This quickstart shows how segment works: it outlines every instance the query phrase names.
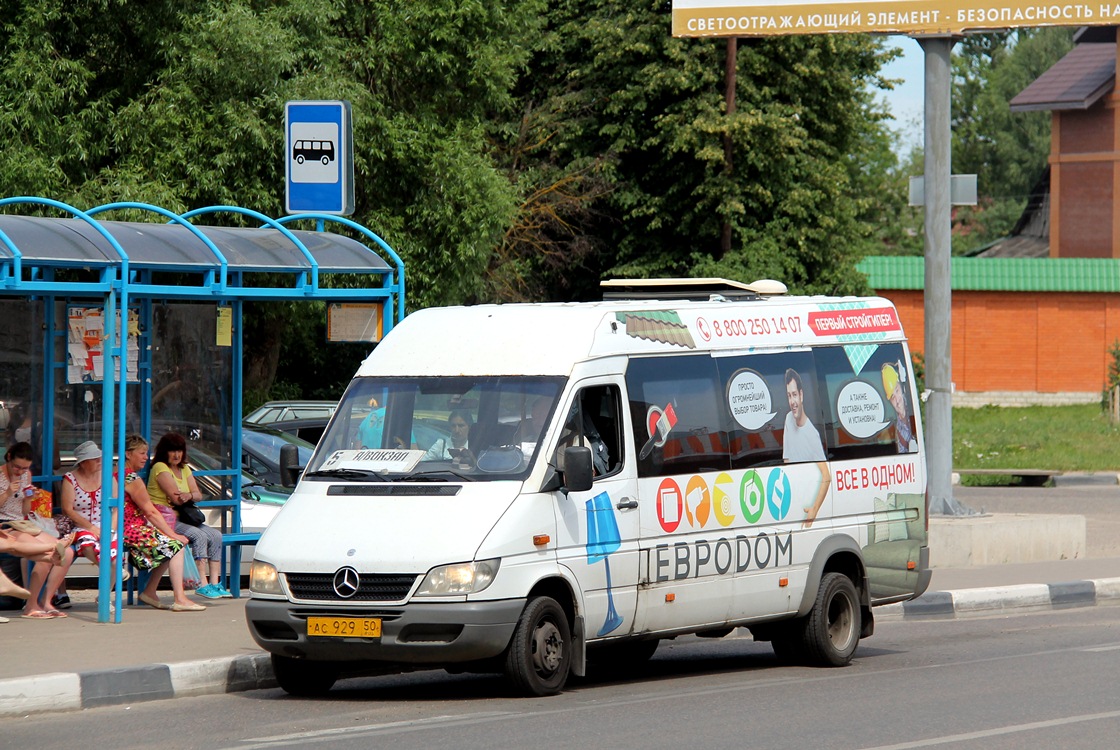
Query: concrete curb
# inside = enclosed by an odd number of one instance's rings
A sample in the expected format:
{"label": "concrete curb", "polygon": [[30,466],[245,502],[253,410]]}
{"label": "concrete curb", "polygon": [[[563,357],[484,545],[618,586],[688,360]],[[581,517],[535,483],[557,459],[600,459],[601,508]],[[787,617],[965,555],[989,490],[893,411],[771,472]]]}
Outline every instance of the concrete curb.
{"label": "concrete curb", "polygon": [[[263,653],[172,664],[158,664],[116,669],[37,675],[0,680],[0,718],[22,716],[30,714],[134,703],[178,697],[219,694],[277,687],[269,655]],[[1049,584],[1029,584],[999,587],[927,592],[915,600],[875,608],[876,619],[885,620],[935,618],[951,619],[1017,610],[1051,610],[1120,603],[1120,577]]]}
{"label": "concrete curb", "polygon": [[875,608],[874,613],[877,620],[914,619],[937,617],[950,619],[995,614],[1005,611],[1028,609],[1033,610],[1054,610],[1103,604],[1120,604],[1120,577],[1047,584],[1026,584],[997,587],[927,592],[914,600]]}
{"label": "concrete curb", "polygon": [[228,693],[276,687],[269,654],[258,654],[170,664],[160,664],[76,673],[57,673],[0,680],[0,718],[22,716],[29,714],[135,703],[178,697]]}

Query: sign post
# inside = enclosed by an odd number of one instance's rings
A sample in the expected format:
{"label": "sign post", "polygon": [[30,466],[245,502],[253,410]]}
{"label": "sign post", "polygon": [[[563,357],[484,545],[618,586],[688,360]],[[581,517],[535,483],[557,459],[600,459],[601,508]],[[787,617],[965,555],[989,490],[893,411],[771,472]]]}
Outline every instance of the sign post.
{"label": "sign post", "polygon": [[314,212],[339,215],[354,214],[353,160],[351,112],[349,101],[292,101],[285,104],[285,168],[286,180],[285,209],[286,213]]}

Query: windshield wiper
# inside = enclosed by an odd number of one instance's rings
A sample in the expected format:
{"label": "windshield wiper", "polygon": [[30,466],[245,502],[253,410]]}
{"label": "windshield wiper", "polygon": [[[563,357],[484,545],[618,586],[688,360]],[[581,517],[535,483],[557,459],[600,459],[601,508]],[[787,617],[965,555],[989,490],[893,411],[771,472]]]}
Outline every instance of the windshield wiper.
{"label": "windshield wiper", "polygon": [[418,481],[431,482],[438,481],[446,476],[450,476],[463,481],[473,482],[477,480],[473,477],[465,475],[450,469],[436,469],[411,474],[400,477],[399,481]]}
{"label": "windshield wiper", "polygon": [[374,471],[358,469],[341,468],[339,469],[320,470],[304,474],[303,477],[322,477],[361,481],[362,480],[372,480],[384,482],[392,481],[387,477]]}

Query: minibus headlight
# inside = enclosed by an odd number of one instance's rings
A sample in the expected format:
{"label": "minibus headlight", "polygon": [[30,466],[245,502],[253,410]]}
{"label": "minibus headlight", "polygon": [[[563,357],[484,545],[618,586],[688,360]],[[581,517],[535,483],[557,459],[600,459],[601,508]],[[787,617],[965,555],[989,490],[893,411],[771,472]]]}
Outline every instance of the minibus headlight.
{"label": "minibus headlight", "polygon": [[500,559],[487,560],[441,566],[431,569],[417,592],[417,595],[437,596],[460,595],[477,593],[488,587],[495,577],[499,567]]}
{"label": "minibus headlight", "polygon": [[257,594],[278,595],[283,595],[279,574],[275,566],[265,562],[254,560],[251,566],[250,573],[250,591]]}

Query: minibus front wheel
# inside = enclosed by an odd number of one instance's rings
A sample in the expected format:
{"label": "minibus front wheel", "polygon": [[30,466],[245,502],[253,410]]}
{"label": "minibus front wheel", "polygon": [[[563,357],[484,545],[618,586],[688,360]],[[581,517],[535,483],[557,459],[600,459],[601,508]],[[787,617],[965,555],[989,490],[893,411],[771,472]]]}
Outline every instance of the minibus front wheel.
{"label": "minibus front wheel", "polygon": [[287,693],[294,696],[307,697],[322,696],[329,692],[337,680],[337,671],[328,664],[272,654],[271,659],[274,675],[280,687]]}
{"label": "minibus front wheel", "polygon": [[546,596],[538,596],[529,600],[519,619],[505,656],[505,674],[518,692],[527,696],[545,696],[559,693],[565,684],[571,668],[572,646],[569,624],[565,612],[555,600]]}

